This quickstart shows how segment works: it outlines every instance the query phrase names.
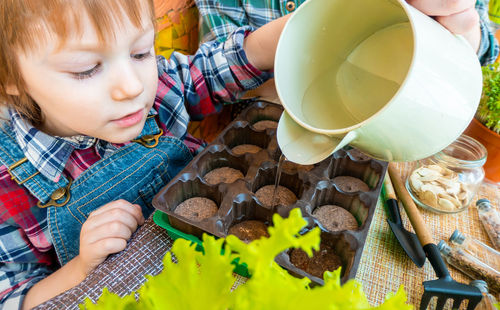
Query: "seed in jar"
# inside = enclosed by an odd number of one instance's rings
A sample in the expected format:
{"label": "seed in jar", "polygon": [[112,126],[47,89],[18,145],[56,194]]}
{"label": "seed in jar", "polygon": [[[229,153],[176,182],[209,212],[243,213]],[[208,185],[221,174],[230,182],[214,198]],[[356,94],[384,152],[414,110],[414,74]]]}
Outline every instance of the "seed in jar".
{"label": "seed in jar", "polygon": [[255,153],[259,152],[262,148],[258,146],[250,144],[242,144],[234,147],[231,150],[234,154],[238,155],[242,155],[246,153]]}
{"label": "seed in jar", "polygon": [[465,189],[461,189],[461,190],[457,196],[458,199],[462,201],[464,201],[468,199],[468,193]]}
{"label": "seed in jar", "polygon": [[432,192],[434,195],[443,194],[445,193],[445,189],[441,187],[434,184],[428,183],[430,184],[426,184],[422,185],[421,190],[425,192],[426,191]]}
{"label": "seed in jar", "polygon": [[273,129],[277,128],[278,124],[278,122],[270,120],[262,120],[253,124],[252,126],[257,130]]}
{"label": "seed in jar", "polygon": [[420,181],[424,182],[427,181],[433,181],[437,179],[441,176],[442,176],[439,172],[433,169],[426,168],[422,167],[424,168],[419,169],[417,173],[420,177],[419,176]]}
{"label": "seed in jar", "polygon": [[460,184],[462,183],[454,182],[450,182],[447,184],[442,183],[445,185],[446,192],[451,195],[458,195],[460,192],[461,188]]}
{"label": "seed in jar", "polygon": [[410,177],[410,183],[414,190],[417,191],[421,191],[421,188],[423,185],[422,181],[420,181],[419,176],[418,174],[412,174]]}
{"label": "seed in jar", "polygon": [[444,210],[453,211],[455,209],[455,205],[449,200],[444,198],[439,198],[437,202],[440,207]]}
{"label": "seed in jar", "polygon": [[422,202],[431,206],[436,206],[437,204],[437,196],[434,192],[428,190],[420,192],[419,198],[423,201]]}
{"label": "seed in jar", "polygon": [[218,208],[216,203],[210,199],[202,197],[194,197],[186,200],[181,203],[175,208],[174,213],[191,220],[197,222],[210,217],[214,216],[217,212]]}
{"label": "seed in jar", "polygon": [[206,174],[205,174],[204,178],[206,182],[212,185],[214,185],[220,183],[232,183],[239,179],[244,178],[243,173],[239,170],[229,167],[221,167],[212,170]]}
{"label": "seed in jar", "polygon": [[444,176],[453,174],[453,171],[449,169],[442,167],[443,166],[432,164],[434,165],[431,165],[425,166],[429,169],[436,171],[440,174]]}
{"label": "seed in jar", "polygon": [[275,187],[274,185],[266,185],[257,190],[255,194],[258,200],[266,207],[273,207],[273,205],[282,205],[285,206],[291,205],[297,201],[296,195],[289,189],[283,186],[279,185],[276,190],[276,193],[274,199],[274,204],[273,203],[273,195]]}
{"label": "seed in jar", "polygon": [[358,224],[356,219],[350,212],[343,208],[339,206],[333,205],[324,205],[317,208],[313,211],[313,215],[323,226],[325,228],[330,231],[354,230],[358,229]]}

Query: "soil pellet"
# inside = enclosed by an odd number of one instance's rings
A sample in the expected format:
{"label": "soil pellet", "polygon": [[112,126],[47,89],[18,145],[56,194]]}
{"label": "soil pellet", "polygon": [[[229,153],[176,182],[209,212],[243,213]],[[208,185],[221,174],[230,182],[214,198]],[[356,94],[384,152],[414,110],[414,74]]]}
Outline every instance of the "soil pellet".
{"label": "soil pellet", "polygon": [[308,171],[312,170],[314,167],[314,165],[303,165],[297,164],[293,162],[289,161],[284,161],[282,165],[283,172],[284,171],[285,171],[289,173],[294,173],[299,170],[303,170]]}
{"label": "soil pellet", "polygon": [[269,237],[267,230],[267,226],[263,222],[255,220],[249,220],[240,223],[233,226],[229,228],[228,234],[234,235],[244,242],[249,243],[254,240],[260,239],[262,237]]}
{"label": "soil pellet", "polygon": [[330,231],[354,230],[358,229],[358,224],[355,217],[351,213],[345,209],[339,206],[333,205],[324,205],[317,208],[313,211],[313,215],[323,226],[325,228]]}
{"label": "soil pellet", "polygon": [[278,124],[278,122],[270,120],[262,120],[253,124],[253,127],[257,130],[273,129],[277,128]]}
{"label": "soil pellet", "polygon": [[359,191],[366,192],[370,190],[369,186],[361,180],[357,178],[349,176],[338,176],[333,179],[334,183],[338,186],[338,188],[345,192],[355,192]]}
{"label": "soil pellet", "polygon": [[[280,185],[277,187],[276,194],[274,200],[274,205],[280,205],[287,206],[292,204],[297,201],[297,197],[292,191],[285,187]],[[257,190],[255,194],[261,203],[266,207],[273,207],[273,196],[275,185],[266,185]]]}
{"label": "soil pellet", "polygon": [[262,148],[258,146],[250,144],[242,144],[234,147],[230,150],[235,154],[238,155],[242,155],[246,153],[256,153],[263,149]]}
{"label": "soil pellet", "polygon": [[218,210],[218,208],[215,202],[207,198],[199,197],[195,197],[186,200],[179,204],[173,212],[181,216],[189,219],[193,221],[200,221],[206,218],[208,218],[216,214]]}
{"label": "soil pellet", "polygon": [[206,182],[212,185],[220,183],[232,183],[239,179],[244,178],[243,173],[239,170],[233,168],[227,167],[220,167],[222,168],[217,168],[212,170],[205,175],[204,178]]}
{"label": "soil pellet", "polygon": [[335,254],[333,248],[324,244],[320,244],[320,251],[313,251],[313,258],[308,257],[304,251],[300,249],[293,249],[290,254],[290,262],[298,268],[303,270],[309,274],[322,279],[325,271],[333,271],[339,268],[342,264],[340,257]]}

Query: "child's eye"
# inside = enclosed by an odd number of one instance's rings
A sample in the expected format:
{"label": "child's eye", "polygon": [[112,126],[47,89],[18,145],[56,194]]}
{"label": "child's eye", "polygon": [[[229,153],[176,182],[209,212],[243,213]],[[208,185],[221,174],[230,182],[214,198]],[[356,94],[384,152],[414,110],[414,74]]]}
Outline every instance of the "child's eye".
{"label": "child's eye", "polygon": [[147,51],[149,52],[136,54],[131,55],[132,57],[133,58],[137,60],[142,60],[151,56],[151,51]]}
{"label": "child's eye", "polygon": [[72,72],[71,74],[77,79],[84,79],[92,77],[93,75],[99,71],[101,65],[100,64],[96,64],[94,67],[88,70],[80,72]]}

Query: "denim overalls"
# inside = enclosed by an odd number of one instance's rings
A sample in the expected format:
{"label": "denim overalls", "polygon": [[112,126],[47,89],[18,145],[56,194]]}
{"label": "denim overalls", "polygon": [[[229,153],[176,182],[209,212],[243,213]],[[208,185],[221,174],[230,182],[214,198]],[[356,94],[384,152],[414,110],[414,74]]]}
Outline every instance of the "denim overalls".
{"label": "denim overalls", "polygon": [[122,199],[140,205],[145,218],[151,214],[153,210],[151,203],[153,196],[174,176],[189,163],[192,158],[190,151],[178,138],[162,136],[162,131],[158,126],[153,115],[149,115],[142,132],[134,142],[120,148],[113,154],[97,162],[83,172],[74,181],[63,175],[57,183],[46,178],[28,161],[15,139],[10,129],[6,124],[0,131],[0,162],[7,167],[13,179],[19,184],[25,187],[39,200],[38,207],[45,208],[51,237],[61,267],[79,253],[79,239],[81,227],[91,212],[107,203],[118,199]]}

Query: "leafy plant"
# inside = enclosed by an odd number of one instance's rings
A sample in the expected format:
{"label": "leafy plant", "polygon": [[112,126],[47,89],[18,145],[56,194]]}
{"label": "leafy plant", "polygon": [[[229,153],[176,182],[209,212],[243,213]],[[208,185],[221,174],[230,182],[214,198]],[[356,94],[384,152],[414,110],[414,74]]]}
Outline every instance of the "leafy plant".
{"label": "leafy plant", "polygon": [[495,132],[500,134],[500,74],[499,63],[496,63],[482,67],[483,79],[483,91],[479,106],[476,112],[476,118],[484,125]]}
{"label": "leafy plant", "polygon": [[489,19],[493,22],[497,23],[498,25],[500,22],[500,1],[496,0],[490,0],[489,3],[489,7],[488,11]]}
{"label": "leafy plant", "polygon": [[[164,270],[158,276],[147,276],[148,280],[138,291],[140,298],[136,303],[133,293],[122,299],[106,290],[96,305],[86,298],[82,309],[108,309],[112,310],[123,309],[129,310],[136,309],[236,309],[240,310],[255,309],[378,309],[397,310],[412,309],[411,305],[406,304],[406,294],[401,286],[396,294],[391,294],[380,307],[371,308],[358,282],[351,280],[340,286],[340,268],[333,272],[325,272],[324,277],[325,282],[324,286],[309,287],[310,280],[306,278],[300,279],[292,276],[273,261],[275,256],[282,251],[292,247],[302,249],[311,256],[313,248],[319,250],[320,230],[316,228],[303,235],[298,234],[307,223],[302,217],[299,209],[294,209],[286,220],[275,214],[273,218],[274,226],[269,228],[269,238],[264,238],[245,244],[234,236],[228,236],[225,240],[203,235],[204,254],[195,250],[195,245],[186,240],[179,239],[174,242],[171,252],[167,253],[164,259]],[[231,291],[235,280],[231,274],[234,267],[231,263],[236,257],[247,264],[252,277]],[[175,255],[176,264],[171,253]],[[223,245],[225,250],[221,255]]]}

